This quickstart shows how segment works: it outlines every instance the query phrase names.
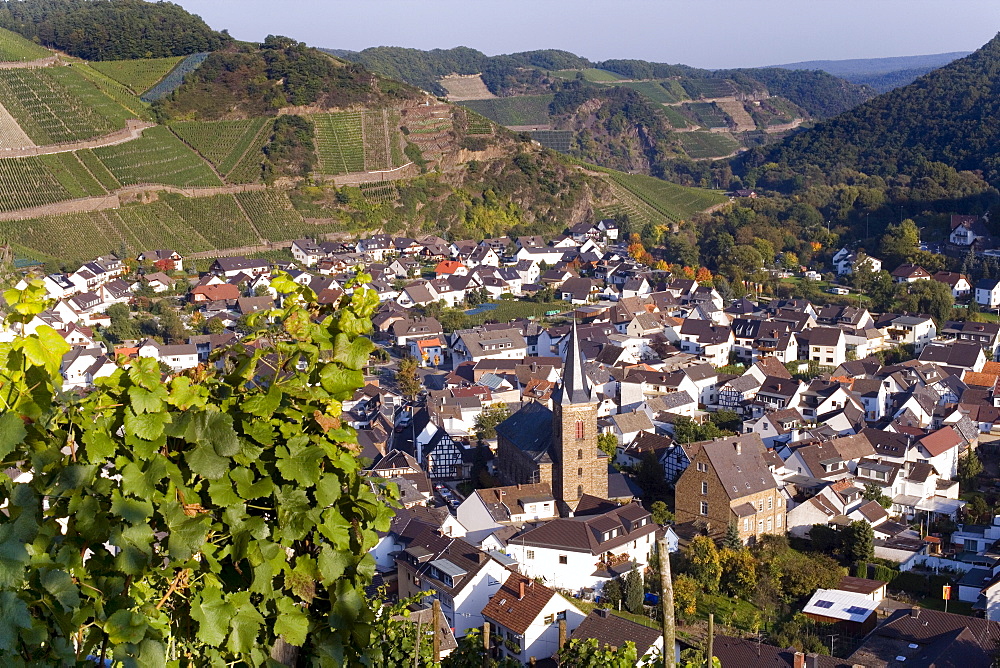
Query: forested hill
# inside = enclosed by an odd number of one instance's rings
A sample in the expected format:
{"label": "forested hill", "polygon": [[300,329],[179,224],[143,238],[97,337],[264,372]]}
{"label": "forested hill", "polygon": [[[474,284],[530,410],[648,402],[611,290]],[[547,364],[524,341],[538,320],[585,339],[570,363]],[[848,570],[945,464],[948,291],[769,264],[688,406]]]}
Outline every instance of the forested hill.
{"label": "forested hill", "polygon": [[[837,117],[787,139],[764,153],[763,160],[785,166],[801,174],[812,164],[826,174],[844,168],[885,176],[910,169],[928,161],[942,162],[958,170],[980,170],[991,184],[1000,185],[1000,156],[997,152],[1000,130],[996,120],[1000,115],[1000,39],[1000,34],[976,52],[922,77],[908,86],[891,91]],[[750,156],[750,160],[760,162],[761,156]]]}
{"label": "forested hill", "polygon": [[396,47],[374,47],[358,52],[330,50],[335,55],[361,64],[374,72],[404,81],[440,96],[447,94],[439,79],[450,74],[482,74],[483,82],[492,94],[502,96],[529,92],[544,93],[561,86],[560,79],[546,76],[552,72],[593,68],[612,73],[616,79],[647,80],[681,77],[698,80],[735,80],[748,91],[766,89],[773,95],[785,97],[815,118],[827,118],[855,106],[875,95],[869,88],[848,83],[825,72],[800,70],[791,72],[775,68],[721,70],[706,70],[679,64],[654,63],[649,61],[616,59],[594,62],[566,51],[544,50],[489,56],[468,47],[426,51]]}
{"label": "forested hill", "polygon": [[374,75],[358,64],[340,62],[328,55],[289,38],[269,36],[262,45],[235,44],[214,53],[169,96],[156,103],[156,110],[162,119],[180,118],[195,120],[235,119],[271,115],[286,107],[342,108],[364,106],[378,106],[421,97],[421,92],[410,86]]}
{"label": "forested hill", "polygon": [[920,76],[960,58],[969,55],[969,51],[934,54],[862,59],[822,60],[798,62],[773,66],[777,68],[796,70],[821,70],[856,84],[867,85],[881,93],[910,83]]}
{"label": "forested hill", "polygon": [[49,47],[92,61],[150,58],[188,55],[220,49],[233,40],[227,33],[214,31],[199,17],[170,2],[151,3],[140,0],[0,0],[0,27],[6,28]]}

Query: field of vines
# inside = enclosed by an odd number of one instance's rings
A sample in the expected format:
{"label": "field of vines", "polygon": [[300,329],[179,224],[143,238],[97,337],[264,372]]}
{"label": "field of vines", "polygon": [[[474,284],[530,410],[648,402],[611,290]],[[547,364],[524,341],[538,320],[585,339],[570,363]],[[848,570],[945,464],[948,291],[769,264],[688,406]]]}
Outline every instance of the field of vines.
{"label": "field of vines", "polygon": [[728,80],[720,79],[685,78],[680,80],[680,84],[688,95],[693,99],[702,98],[708,99],[722,97],[733,95],[734,91],[732,84]]}
{"label": "field of vines", "polygon": [[615,85],[626,87],[636,91],[653,101],[660,104],[667,103],[671,103],[679,101],[677,97],[665,88],[657,81],[643,81],[641,82],[625,82]]}
{"label": "field of vines", "polygon": [[649,176],[637,174],[633,175],[608,170],[612,181],[627,190],[663,216],[673,221],[677,221],[689,218],[694,214],[728,200],[721,192],[705,189],[681,186]]}
{"label": "field of vines", "polygon": [[[140,204],[125,206],[118,210],[125,231],[129,238],[135,238],[137,246],[133,249],[139,251],[153,248],[168,248],[184,254],[209,250],[214,247],[199,231],[197,226],[191,224],[175,212],[165,201],[160,200],[149,204]],[[205,200],[191,200],[199,203]]]}
{"label": "field of vines", "polygon": [[118,220],[115,210],[41,217],[32,219],[0,222],[0,238],[6,243],[12,243],[25,247],[59,263],[72,263],[86,261],[101,254],[118,251],[123,240],[117,227]]}
{"label": "field of vines", "polygon": [[95,178],[100,183],[102,187],[109,191],[117,189],[122,185],[94,153],[91,149],[75,151],[75,153],[80,161]]}
{"label": "field of vines", "polygon": [[142,100],[150,103],[168,95],[181,85],[186,75],[198,69],[210,54],[205,52],[189,56],[183,60],[154,86],[142,95]]}
{"label": "field of vines", "polygon": [[741,145],[727,133],[703,132],[694,132],[680,133],[676,135],[680,140],[685,151],[692,159],[714,158],[726,156],[737,150]]}
{"label": "field of vines", "polygon": [[4,29],[0,29],[0,61],[4,62],[37,60],[49,57],[52,53],[43,47],[34,43],[11,31]]}
{"label": "field of vines", "polygon": [[73,151],[55,154],[40,156],[41,161],[69,194],[70,198],[79,198],[105,195],[106,191],[77,157]]}
{"label": "field of vines", "polygon": [[300,238],[308,232],[313,231],[313,226],[306,224],[301,215],[293,206],[285,192],[273,190],[238,193],[236,197],[262,237],[268,241],[285,241]]}
{"label": "field of vines", "polygon": [[362,125],[362,114],[358,112],[340,112],[342,113],[319,114],[311,117],[315,125],[316,145],[319,161],[319,172],[332,175],[365,171],[364,143]]}
{"label": "field of vines", "polygon": [[141,138],[120,145],[97,148],[92,151],[122,185],[149,183],[173,185],[178,187],[195,186],[217,186],[222,185],[219,179],[199,156],[162,125],[146,130]]}
{"label": "field of vines", "polygon": [[187,224],[195,229],[215,248],[233,248],[259,244],[261,240],[259,235],[232,195],[221,195],[204,198],[187,198],[173,193],[161,197]]}
{"label": "field of vines", "polygon": [[673,127],[679,129],[688,127],[692,125],[691,121],[682,114],[674,107],[668,106],[664,106],[663,109],[664,114]]}
{"label": "field of vines", "polygon": [[574,133],[572,130],[543,130],[539,131],[533,131],[531,135],[533,139],[548,148],[564,153],[568,153],[572,148]]}
{"label": "field of vines", "polygon": [[575,80],[578,76],[581,71],[585,81],[598,83],[618,81],[625,78],[610,71],[593,68],[589,68],[581,70],[574,69],[549,71],[550,75],[563,79]]}
{"label": "field of vines", "polygon": [[195,121],[174,123],[170,126],[174,133],[214,165],[227,181],[233,183],[250,183],[259,181],[261,172],[262,150],[269,137],[271,119],[265,118],[247,120],[202,122]]}
{"label": "field of vines", "polygon": [[69,66],[77,73],[88,80],[108,97],[129,112],[129,117],[144,120],[154,120],[149,104],[143,101],[126,86],[111,78],[87,64],[75,63]]}
{"label": "field of vines", "polygon": [[364,137],[364,158],[366,171],[375,171],[392,169],[390,147],[391,135],[387,126],[387,111],[362,111],[362,117]]}
{"label": "field of vines", "polygon": [[132,60],[105,61],[91,63],[91,67],[99,71],[130,89],[136,95],[140,95],[151,88],[156,84],[185,58],[182,56],[174,57],[150,59]]}
{"label": "field of vines", "polygon": [[70,198],[70,194],[50,172],[38,157],[0,159],[0,211],[8,211],[43,205]]}
{"label": "field of vines", "polygon": [[549,123],[549,106],[553,99],[553,95],[522,96],[466,101],[458,103],[501,125],[511,126],[545,125]]}
{"label": "field of vines", "polygon": [[485,117],[477,113],[471,109],[466,109],[467,128],[466,131],[468,135],[491,135],[493,131],[492,123]]}
{"label": "field of vines", "polygon": [[130,114],[123,108],[101,92],[95,85],[68,67],[61,68],[0,70],[0,103],[6,108],[36,144],[43,145],[83,140],[99,136],[124,127],[124,121]]}
{"label": "field of vines", "polygon": [[695,120],[696,124],[702,127],[712,128],[727,127],[729,124],[729,118],[713,103],[690,103],[682,106]]}

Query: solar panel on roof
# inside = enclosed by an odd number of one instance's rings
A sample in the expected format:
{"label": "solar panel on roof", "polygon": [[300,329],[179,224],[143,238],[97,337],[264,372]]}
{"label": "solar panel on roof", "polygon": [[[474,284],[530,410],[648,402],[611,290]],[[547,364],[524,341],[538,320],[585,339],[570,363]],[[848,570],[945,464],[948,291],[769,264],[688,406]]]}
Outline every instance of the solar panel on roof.
{"label": "solar panel on roof", "polygon": [[833,606],[833,602],[824,600],[820,600],[815,603],[815,606],[821,608],[830,608]]}
{"label": "solar panel on roof", "polygon": [[868,609],[857,606],[852,606],[848,608],[847,607],[846,612],[853,615],[857,614],[858,615],[866,615],[870,612]]}

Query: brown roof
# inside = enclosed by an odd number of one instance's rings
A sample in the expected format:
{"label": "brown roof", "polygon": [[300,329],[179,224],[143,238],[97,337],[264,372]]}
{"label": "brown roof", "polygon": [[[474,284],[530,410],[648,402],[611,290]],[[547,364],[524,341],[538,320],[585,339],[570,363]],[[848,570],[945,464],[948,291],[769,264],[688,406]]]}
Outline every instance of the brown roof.
{"label": "brown roof", "polygon": [[733,437],[729,437],[713,441],[702,442],[702,447],[710,462],[731,500],[736,500],[755,493],[776,488],[776,484],[765,459],[766,449],[759,434],[754,433]]}
{"label": "brown roof", "polygon": [[838,590],[846,591],[865,594],[871,594],[888,584],[882,581],[864,578],[860,578],[851,576],[843,576],[837,587]]}
{"label": "brown roof", "polygon": [[[524,634],[529,627],[556,593],[552,590],[520,574],[511,573],[499,590],[491,598],[482,611],[483,616],[518,634]],[[524,597],[520,598],[520,587],[524,585]]]}
{"label": "brown roof", "polygon": [[962,437],[951,426],[947,426],[920,439],[919,442],[933,457],[939,455],[954,447],[962,445]]}
{"label": "brown roof", "polygon": [[522,501],[529,499],[536,501],[542,498],[554,500],[549,483],[537,483],[533,484],[523,484],[475,490],[495,522],[510,522],[511,515],[523,513],[525,509],[520,505]]}
{"label": "brown roof", "polygon": [[761,358],[754,364],[768,376],[784,379],[791,379],[792,377],[787,368],[775,357],[770,356]]}
{"label": "brown roof", "polygon": [[[639,504],[635,502],[612,509],[604,514],[581,517],[555,519],[526,531],[509,542],[516,544],[591,553],[598,555],[655,532],[657,525],[652,520],[650,514]],[[617,531],[617,535],[604,540],[604,533]],[[633,522],[646,522],[634,529]]]}
{"label": "brown roof", "polygon": [[616,615],[604,609],[593,610],[572,633],[570,640],[577,639],[582,640],[597,639],[599,646],[620,647],[630,641],[635,645],[637,657],[643,657],[661,636],[660,631]]}
{"label": "brown roof", "polygon": [[208,301],[214,301],[236,299],[240,298],[240,291],[238,286],[230,284],[213,284],[195,287],[192,291],[192,295],[204,295]]}
{"label": "brown roof", "polygon": [[[735,667],[774,668],[792,668],[795,664],[795,649],[782,649],[750,639],[743,639],[720,635],[716,635],[713,642],[713,653],[725,668]],[[852,662],[824,655],[816,655],[814,665],[818,668],[851,668]]]}
{"label": "brown roof", "polygon": [[857,509],[868,522],[873,525],[877,522],[888,517],[888,514],[884,508],[876,501],[870,500],[863,504]]}

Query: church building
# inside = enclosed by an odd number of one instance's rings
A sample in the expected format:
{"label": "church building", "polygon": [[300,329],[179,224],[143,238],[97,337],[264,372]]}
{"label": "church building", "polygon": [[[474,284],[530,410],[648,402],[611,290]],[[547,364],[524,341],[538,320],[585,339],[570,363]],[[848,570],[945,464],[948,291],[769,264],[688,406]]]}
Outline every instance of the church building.
{"label": "church building", "polygon": [[498,439],[498,468],[501,479],[506,484],[548,483],[563,512],[572,512],[585,494],[605,499],[608,495],[608,457],[598,447],[597,415],[598,405],[584,371],[579,340],[575,323],[563,366],[564,372],[561,384],[553,395],[554,411],[537,402],[529,402],[496,428]]}

